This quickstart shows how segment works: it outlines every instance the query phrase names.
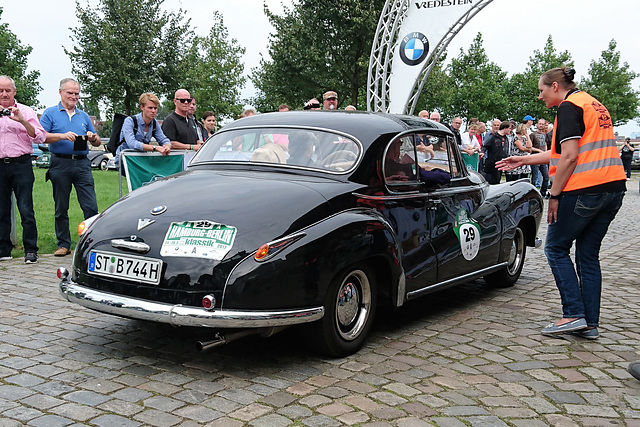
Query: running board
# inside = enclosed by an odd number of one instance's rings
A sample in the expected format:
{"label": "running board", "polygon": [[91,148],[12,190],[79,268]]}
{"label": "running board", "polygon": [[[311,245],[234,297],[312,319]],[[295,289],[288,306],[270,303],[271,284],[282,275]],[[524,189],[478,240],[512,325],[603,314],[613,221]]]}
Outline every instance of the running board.
{"label": "running board", "polygon": [[488,268],[454,278],[438,283],[407,293],[407,300],[409,300],[420,297],[426,294],[440,290],[481,277],[499,270],[507,266],[507,261]]}

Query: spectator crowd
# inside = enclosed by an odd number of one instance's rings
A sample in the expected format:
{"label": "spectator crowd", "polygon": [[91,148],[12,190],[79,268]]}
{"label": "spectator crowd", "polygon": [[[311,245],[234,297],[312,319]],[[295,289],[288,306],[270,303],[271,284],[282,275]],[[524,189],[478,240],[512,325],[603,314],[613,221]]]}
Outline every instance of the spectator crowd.
{"label": "spectator crowd", "polygon": [[[80,85],[74,79],[66,78],[61,81],[59,89],[60,101],[57,105],[46,109],[39,120],[31,108],[16,102],[16,85],[10,76],[0,76],[0,261],[10,259],[13,246],[10,239],[11,207],[11,193],[15,195],[22,223],[25,263],[37,263],[37,232],[32,196],[34,179],[30,158],[33,144],[48,143],[53,158],[45,179],[51,180],[55,205],[55,229],[57,241],[55,256],[62,257],[71,254],[71,239],[68,213],[71,190],[75,188],[80,206],[86,219],[98,214],[98,209],[90,161],[87,157],[89,145],[100,146],[102,142],[87,113],[77,108],[80,95]],[[464,130],[462,117],[453,117],[450,122],[443,121],[440,112],[422,110],[417,116],[443,124],[451,130],[463,156],[477,160],[476,169],[483,174],[490,184],[500,183],[504,172],[506,182],[526,178],[548,198],[549,180],[549,164],[523,165],[505,172],[496,167],[497,162],[511,156],[525,156],[550,150],[553,130],[547,121],[527,115],[520,121],[495,119],[491,121],[489,130],[486,124],[475,118],[468,119]],[[115,156],[117,161],[123,150],[145,151],[168,155],[172,149],[197,151],[217,129],[215,112],[205,111],[200,120],[195,116],[196,100],[186,89],[178,89],[173,98],[174,109],[160,125],[156,117],[161,102],[154,93],[142,93],[139,98],[140,113],[128,117],[110,138],[118,141]],[[302,110],[338,110],[339,105],[337,92],[330,90],[321,95],[322,103],[315,97],[303,104]],[[619,151],[629,178],[633,147],[628,138]],[[428,137],[419,145],[426,156],[434,152]],[[258,114],[254,108],[248,108],[240,115],[239,119]],[[285,112],[291,110],[287,104],[281,104],[276,111]],[[356,106],[346,105],[344,111],[356,111]]]}

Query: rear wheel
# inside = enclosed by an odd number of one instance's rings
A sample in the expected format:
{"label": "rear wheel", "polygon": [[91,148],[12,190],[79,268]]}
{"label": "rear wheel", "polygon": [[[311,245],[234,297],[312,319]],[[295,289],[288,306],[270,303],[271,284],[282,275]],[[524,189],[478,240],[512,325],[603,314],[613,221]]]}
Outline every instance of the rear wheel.
{"label": "rear wheel", "polygon": [[504,288],[513,286],[520,276],[524,264],[526,253],[526,246],[524,233],[520,227],[517,227],[512,241],[507,266],[503,269],[484,277],[485,282],[493,287],[500,288]]}
{"label": "rear wheel", "polygon": [[367,266],[359,265],[346,269],[335,277],[331,284],[325,300],[325,314],[323,319],[311,325],[314,333],[305,335],[310,345],[320,352],[330,356],[339,357],[346,356],[356,352],[361,348],[372,325],[375,313],[377,292],[374,278]]}
{"label": "rear wheel", "polygon": [[105,158],[101,160],[99,164],[99,169],[104,171],[107,170],[108,159],[106,158]]}

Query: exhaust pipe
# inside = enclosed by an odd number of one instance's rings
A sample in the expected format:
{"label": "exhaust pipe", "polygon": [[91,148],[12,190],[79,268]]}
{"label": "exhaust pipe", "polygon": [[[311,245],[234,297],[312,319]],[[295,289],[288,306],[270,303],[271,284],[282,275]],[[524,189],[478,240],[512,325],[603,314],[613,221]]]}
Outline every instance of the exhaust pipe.
{"label": "exhaust pipe", "polygon": [[213,340],[205,341],[196,341],[196,350],[199,352],[204,352],[223,345],[227,343],[227,339],[219,333],[216,333]]}
{"label": "exhaust pipe", "polygon": [[218,332],[214,336],[214,340],[204,341],[196,341],[196,350],[199,352],[205,352],[221,346],[241,338],[252,335],[259,335],[263,337],[269,337],[287,328],[286,326],[282,326],[278,327],[272,327],[264,329],[249,329],[224,335]]}

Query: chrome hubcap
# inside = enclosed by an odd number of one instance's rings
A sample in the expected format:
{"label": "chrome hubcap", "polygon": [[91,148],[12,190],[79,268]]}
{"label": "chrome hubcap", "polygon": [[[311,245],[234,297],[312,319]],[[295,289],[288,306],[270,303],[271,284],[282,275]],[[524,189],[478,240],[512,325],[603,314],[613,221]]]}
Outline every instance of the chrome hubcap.
{"label": "chrome hubcap", "polygon": [[519,267],[522,262],[523,253],[524,249],[524,239],[522,230],[519,228],[517,228],[513,239],[508,262],[508,272],[512,275],[516,273]]}
{"label": "chrome hubcap", "polygon": [[344,280],[338,290],[335,315],[339,334],[346,340],[352,340],[358,337],[366,324],[370,312],[371,304],[371,292],[369,280],[364,272],[357,270],[350,273]]}

